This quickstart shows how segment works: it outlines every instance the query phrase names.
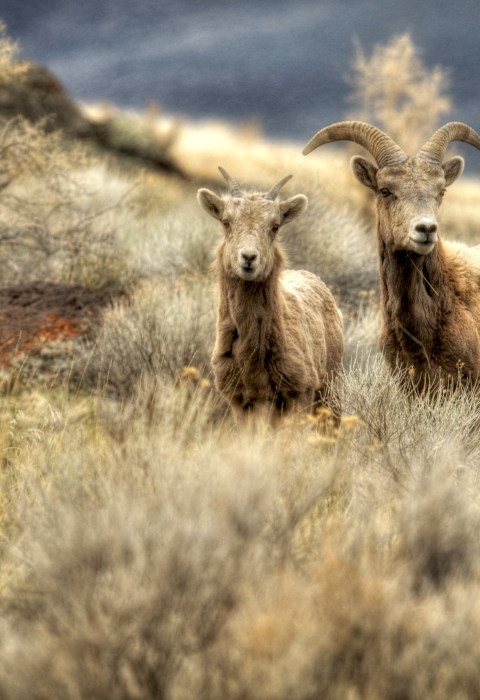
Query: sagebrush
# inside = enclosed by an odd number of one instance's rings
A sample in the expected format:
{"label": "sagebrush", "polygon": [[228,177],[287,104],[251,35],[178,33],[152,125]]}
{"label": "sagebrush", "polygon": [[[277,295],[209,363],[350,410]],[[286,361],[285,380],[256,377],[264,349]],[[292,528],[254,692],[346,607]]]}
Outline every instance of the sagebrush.
{"label": "sagebrush", "polygon": [[[210,267],[220,235],[195,204],[196,185],[93,160],[20,121],[5,126],[0,144],[9,145],[0,200],[0,251],[4,284],[37,278],[98,286],[107,283],[124,292],[89,335],[49,348],[58,360],[36,364],[27,355],[0,371],[0,698],[136,699],[241,698],[278,699],[477,698],[480,681],[478,578],[480,571],[479,415],[476,396],[462,387],[426,400],[400,390],[402,375],[388,371],[376,348],[379,322],[375,244],[372,230],[353,213],[362,197],[344,175],[344,156],[324,155],[303,161],[298,146],[271,144],[252,131],[244,134],[233,128],[184,124],[173,147],[179,162],[199,179],[208,180],[221,162],[241,180],[262,187],[295,167],[295,191],[307,194],[311,203],[304,217],[283,233],[290,265],[320,274],[331,287],[344,314],[346,347],[342,399],[344,414],[339,430],[325,431],[325,414],[294,416],[276,429],[260,422],[251,430],[239,430],[211,386],[210,365],[216,310],[216,283]],[[472,239],[480,186],[473,181],[455,186],[444,205],[445,220]],[[397,48],[413,56],[405,39]]]}

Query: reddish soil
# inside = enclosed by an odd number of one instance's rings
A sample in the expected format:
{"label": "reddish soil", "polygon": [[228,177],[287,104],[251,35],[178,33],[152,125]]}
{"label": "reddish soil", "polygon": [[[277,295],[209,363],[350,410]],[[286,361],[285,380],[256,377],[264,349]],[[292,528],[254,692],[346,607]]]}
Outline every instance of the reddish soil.
{"label": "reddish soil", "polygon": [[48,282],[37,282],[0,289],[0,367],[7,367],[15,355],[26,352],[33,353],[37,352],[49,342],[53,341],[74,339],[88,334],[93,328],[103,309],[112,303],[118,295],[110,289],[92,290],[79,286],[73,286]]}

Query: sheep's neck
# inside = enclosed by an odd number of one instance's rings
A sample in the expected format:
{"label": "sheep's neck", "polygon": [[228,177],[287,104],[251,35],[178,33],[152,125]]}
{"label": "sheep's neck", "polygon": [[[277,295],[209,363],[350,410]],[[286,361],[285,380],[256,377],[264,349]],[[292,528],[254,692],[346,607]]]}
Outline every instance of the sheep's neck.
{"label": "sheep's neck", "polygon": [[398,359],[429,366],[441,341],[438,334],[451,312],[454,293],[449,279],[445,272],[445,262],[442,242],[440,240],[431,253],[425,256],[406,251],[396,251],[384,243],[382,233],[379,228],[379,251],[381,292],[384,328],[383,332],[394,336],[391,340],[395,342],[400,352],[404,352],[404,357]]}
{"label": "sheep's neck", "polygon": [[258,281],[245,281],[235,276],[227,276],[222,266],[220,292],[222,297],[220,307],[229,316],[234,327],[234,353],[236,358],[240,359],[243,367],[265,367],[268,361],[275,318],[278,314],[279,296],[279,275],[283,266],[283,256],[278,249],[275,255],[275,262],[271,273],[266,280]]}

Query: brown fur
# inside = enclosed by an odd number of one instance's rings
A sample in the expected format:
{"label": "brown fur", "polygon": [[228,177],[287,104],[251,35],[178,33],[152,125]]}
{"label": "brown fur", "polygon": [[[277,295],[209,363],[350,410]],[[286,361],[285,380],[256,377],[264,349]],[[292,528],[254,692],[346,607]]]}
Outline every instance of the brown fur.
{"label": "brown fur", "polygon": [[281,202],[258,193],[243,195],[234,182],[233,196],[223,199],[208,190],[199,190],[198,202],[211,215],[223,223],[225,236],[217,254],[216,267],[220,285],[216,343],[212,359],[216,387],[227,399],[238,417],[262,410],[270,412],[272,418],[298,410],[314,410],[316,405],[329,405],[337,421],[340,415],[338,392],[333,390],[332,384],[338,381],[343,352],[342,319],[329,290],[317,276],[305,271],[284,271],[284,258],[277,240],[278,229],[305,211],[308,202],[302,194]]}
{"label": "brown fur", "polygon": [[340,417],[338,399],[328,397],[328,380],[338,378],[343,354],[342,319],[329,290],[317,276],[305,271],[282,271],[284,260],[280,248],[276,247],[274,265],[270,276],[263,282],[248,282],[227,274],[223,264],[223,243],[217,254],[217,270],[220,282],[220,295],[217,324],[217,339],[212,360],[217,388],[227,399],[238,413],[267,406],[274,414],[304,409],[312,411],[317,403],[330,406],[335,416]]}
{"label": "brown fur", "polygon": [[382,325],[380,345],[390,367],[411,368],[413,382],[422,390],[437,386],[439,381],[453,384],[474,382],[478,379],[480,371],[480,251],[466,249],[440,241],[430,255],[422,256],[414,253],[393,251],[385,246],[379,230],[379,243],[382,313]]}
{"label": "brown fur", "polygon": [[[376,170],[370,163],[367,171],[362,158],[351,164],[358,179],[375,191],[377,199],[377,227],[381,291],[382,323],[380,346],[390,367],[409,370],[412,381],[422,391],[445,384],[470,383],[478,380],[480,371],[480,250],[442,241],[437,237],[431,250],[424,255],[417,251],[418,246],[410,237],[414,223],[424,217],[436,223],[436,216],[445,188],[461,171],[457,158],[447,162],[442,168],[413,157],[397,165]],[[386,189],[392,193],[384,198],[381,191]]]}

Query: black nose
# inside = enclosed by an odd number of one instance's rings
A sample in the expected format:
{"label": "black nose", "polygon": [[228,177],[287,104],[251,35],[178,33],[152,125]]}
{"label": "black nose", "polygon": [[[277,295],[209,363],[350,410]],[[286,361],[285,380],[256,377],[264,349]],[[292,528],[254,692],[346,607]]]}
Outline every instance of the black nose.
{"label": "black nose", "polygon": [[415,230],[420,233],[428,235],[432,234],[437,232],[437,224],[433,222],[429,223],[421,222],[423,223],[419,223],[415,226]]}
{"label": "black nose", "polygon": [[244,260],[248,263],[251,263],[255,261],[258,256],[257,253],[249,252],[242,252],[242,256]]}

